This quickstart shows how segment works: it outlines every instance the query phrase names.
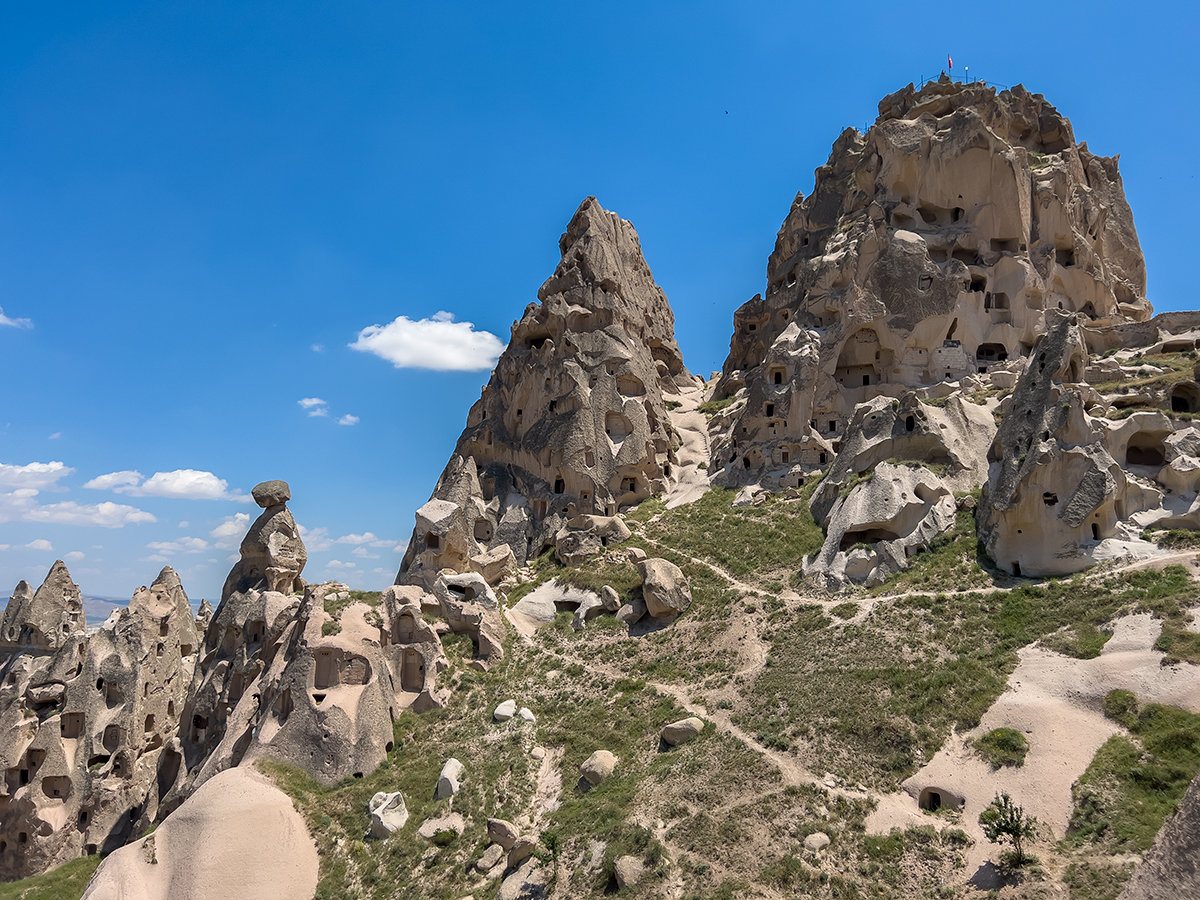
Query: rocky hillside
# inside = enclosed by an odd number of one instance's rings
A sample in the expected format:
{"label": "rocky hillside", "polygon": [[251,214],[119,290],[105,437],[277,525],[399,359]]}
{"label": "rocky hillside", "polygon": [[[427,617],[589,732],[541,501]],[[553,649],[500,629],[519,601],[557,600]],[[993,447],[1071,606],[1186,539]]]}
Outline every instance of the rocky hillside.
{"label": "rocky hillside", "polygon": [[[263,512],[249,530],[218,607],[195,618],[170,568],[93,634],[86,633],[78,588],[59,562],[38,591],[18,585],[0,625],[0,701],[7,775],[0,799],[0,864],[7,879],[49,874],[0,888],[0,899],[50,885],[91,898],[503,898],[622,896],[684,898],[1118,897],[1184,897],[1196,892],[1190,853],[1200,757],[1200,530],[1199,313],[1151,314],[1141,253],[1115,160],[1093,156],[1040,94],[940,81],[885,97],[873,127],[840,135],[810,197],[796,197],[769,259],[766,291],[736,310],[729,360],[707,384],[685,370],[666,297],[654,282],[632,225],[587,198],[560,239],[561,262],[523,314],[430,499],[420,510],[396,583],[378,594],[303,581],[306,556],[283,481],[254,488]],[[993,841],[1002,796],[1016,806],[1020,849]]]}

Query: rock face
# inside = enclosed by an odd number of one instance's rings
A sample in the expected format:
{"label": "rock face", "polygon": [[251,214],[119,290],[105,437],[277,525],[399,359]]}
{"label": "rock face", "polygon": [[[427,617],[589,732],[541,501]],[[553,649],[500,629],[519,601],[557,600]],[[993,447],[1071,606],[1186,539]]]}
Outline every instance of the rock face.
{"label": "rock face", "polygon": [[[1017,575],[1049,575],[1077,571],[1096,561],[1089,550],[1121,529],[1123,520],[1137,512],[1160,505],[1162,494],[1127,478],[1122,467],[1108,450],[1110,426],[1085,412],[1085,393],[1066,384],[1084,351],[1082,335],[1073,318],[1063,315],[1039,342],[1010,399],[989,458],[993,464],[977,512],[978,533],[988,553],[998,566]],[[1157,441],[1161,463],[1161,435]]]}
{"label": "rock face", "polygon": [[442,569],[485,572],[487,559],[506,544],[517,565],[556,543],[557,535],[577,516],[608,516],[665,488],[678,439],[668,421],[664,396],[691,382],[674,339],[674,319],[666,297],[654,281],[632,225],[588,198],[577,210],[560,242],[562,261],[537,294],[540,302],[527,307],[479,400],[471,409],[466,427],[430,501],[416,513],[416,526],[396,582],[432,587]]}
{"label": "rock face", "polygon": [[36,594],[22,581],[5,611],[0,659],[0,747],[5,769],[0,815],[0,841],[11,850],[0,854],[0,878],[11,879],[27,876],[87,853],[112,852],[154,821],[164,789],[161,773],[179,759],[171,748],[191,677],[199,642],[188,599],[174,570],[165,567],[151,586],[137,590],[127,608],[114,613],[96,633],[88,637],[80,593],[63,562],[58,561]]}
{"label": "rock face", "polygon": [[[768,290],[737,309],[731,348],[713,399],[735,399],[716,419],[710,467],[718,484],[794,487],[848,448],[848,427],[859,404],[881,398],[899,401],[915,391],[920,399],[943,397],[954,387],[969,390],[1012,386],[1015,375],[1060,311],[1084,321],[1097,347],[1104,333],[1149,319],[1144,264],[1114,158],[1097,157],[1075,141],[1070,123],[1047,102],[1019,86],[999,93],[981,84],[959,84],[945,79],[884,97],[877,120],[864,136],[851,128],[836,139],[828,163],[817,170],[813,195],[797,197],[779,232],[768,266]],[[1078,354],[1065,380],[1082,381],[1087,357]],[[932,446],[910,458],[928,462],[941,451]]]}
{"label": "rock face", "polygon": [[643,595],[648,613],[655,618],[673,618],[683,613],[690,607],[692,599],[689,585],[682,571],[674,564],[666,560],[653,558],[639,561],[637,567],[643,579]]}
{"label": "rock face", "polygon": [[199,900],[232,895],[260,900],[287,900],[313,896],[317,886],[318,854],[301,816],[294,808],[291,799],[260,774],[246,767],[221,773],[206,784],[152,834],[117,850],[102,863],[84,893],[86,900]]}

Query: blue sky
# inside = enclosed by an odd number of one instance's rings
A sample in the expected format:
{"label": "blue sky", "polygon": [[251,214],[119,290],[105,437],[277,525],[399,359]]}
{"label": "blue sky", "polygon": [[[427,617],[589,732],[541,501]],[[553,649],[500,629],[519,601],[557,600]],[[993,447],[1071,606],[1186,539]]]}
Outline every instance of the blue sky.
{"label": "blue sky", "polygon": [[[635,223],[652,270],[672,302],[687,366],[705,374],[723,363],[734,308],[763,288],[766,258],[796,191],[807,190],[841,128],[870,124],[881,96],[943,68],[947,52],[976,76],[1046,94],[1095,153],[1117,154],[1149,268],[1150,298],[1158,310],[1194,308],[1195,177],[1188,147],[1197,146],[1195,66],[1189,63],[1198,16],[1185,4],[1058,3],[1026,13],[982,3],[933,8],[874,3],[834,6],[795,3],[149,3],[8,5],[0,41],[0,351],[0,587],[41,580],[54,558],[65,557],[86,594],[127,597],[170,560],[193,598],[216,598],[253,506],[244,499],[257,481],[281,477],[292,484],[295,518],[310,531],[310,578],[338,577],[362,588],[390,584],[416,508],[428,497],[488,371],[445,371],[444,366],[478,364],[502,341],[558,260],[557,237],[587,194]],[[402,316],[415,323],[442,314],[406,344]]]}

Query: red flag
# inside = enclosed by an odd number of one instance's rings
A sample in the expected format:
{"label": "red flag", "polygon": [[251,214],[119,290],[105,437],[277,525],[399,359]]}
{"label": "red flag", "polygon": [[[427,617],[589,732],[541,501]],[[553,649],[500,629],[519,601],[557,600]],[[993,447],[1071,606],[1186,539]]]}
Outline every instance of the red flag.
{"label": "red flag", "polygon": [[948,66],[951,70],[953,67],[952,59],[948,53]]}

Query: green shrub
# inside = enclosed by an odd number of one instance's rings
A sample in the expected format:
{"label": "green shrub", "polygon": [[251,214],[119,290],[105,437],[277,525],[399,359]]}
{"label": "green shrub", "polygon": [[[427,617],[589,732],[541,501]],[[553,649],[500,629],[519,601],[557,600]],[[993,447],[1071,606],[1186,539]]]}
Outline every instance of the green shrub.
{"label": "green shrub", "polygon": [[1011,728],[1003,727],[990,731],[973,742],[974,749],[991,765],[993,771],[1002,767],[1021,767],[1028,751],[1028,744],[1021,732]]}

